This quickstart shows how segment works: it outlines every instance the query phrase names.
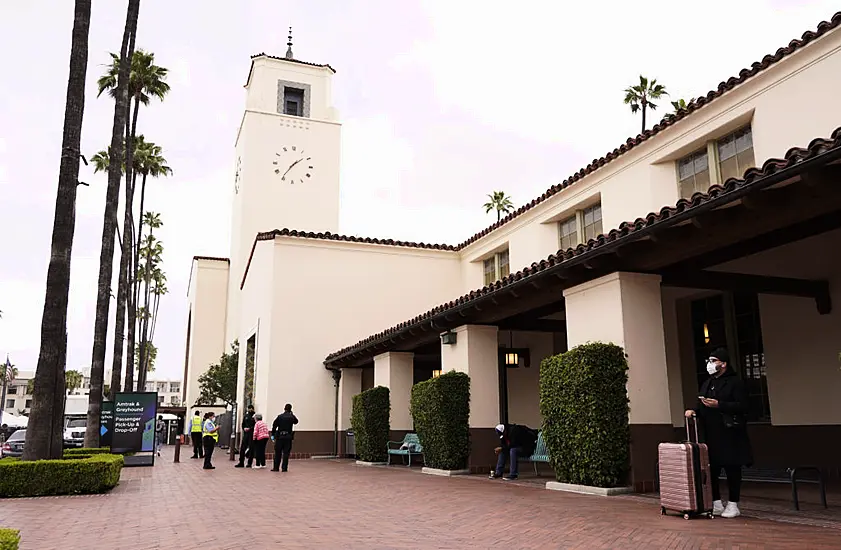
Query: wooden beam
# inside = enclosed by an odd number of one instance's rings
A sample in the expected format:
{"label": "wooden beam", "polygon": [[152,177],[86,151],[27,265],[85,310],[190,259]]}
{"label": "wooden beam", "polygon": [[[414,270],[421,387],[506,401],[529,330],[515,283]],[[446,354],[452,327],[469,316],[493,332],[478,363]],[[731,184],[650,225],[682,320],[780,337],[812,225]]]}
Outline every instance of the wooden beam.
{"label": "wooden beam", "polygon": [[566,321],[534,319],[510,319],[499,322],[497,326],[502,330],[528,331],[541,332],[566,332]]}
{"label": "wooden beam", "polygon": [[807,187],[815,187],[827,183],[836,183],[841,181],[841,165],[834,164],[832,165],[827,165],[817,169],[804,173],[800,178]]}
{"label": "wooden beam", "polygon": [[828,281],[822,280],[810,280],[781,277],[712,271],[697,271],[699,272],[667,273],[662,276],[662,285],[665,286],[736,292],[754,292],[762,294],[767,294],[802,297],[814,299],[820,315],[831,313],[831,301]]}

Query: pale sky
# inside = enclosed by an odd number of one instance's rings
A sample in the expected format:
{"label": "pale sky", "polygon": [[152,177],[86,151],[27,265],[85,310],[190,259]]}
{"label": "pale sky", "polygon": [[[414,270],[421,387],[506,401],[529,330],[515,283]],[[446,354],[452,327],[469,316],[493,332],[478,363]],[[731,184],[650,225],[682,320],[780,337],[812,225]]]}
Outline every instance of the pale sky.
{"label": "pale sky", "polygon": [[[665,2],[644,5],[615,0],[581,2],[476,0],[142,0],[137,46],[155,52],[157,64],[170,68],[171,95],[141,111],[138,131],[162,147],[175,176],[149,184],[147,208],[161,213],[164,262],[170,293],[163,299],[156,336],[159,375],[181,377],[185,350],[188,277],[192,255],[229,256],[229,205],[234,173],[234,138],[244,105],[244,85],[253,53],[285,54],[287,27],[293,26],[296,58],[334,66],[333,99],[343,121],[341,231],[346,234],[456,244],[496,220],[481,209],[486,193],[504,189],[518,207],[639,132],[639,121],[622,102],[622,90],[644,74],[665,84],[673,99],[698,97],[834,14],[839,8],[837,0],[709,0],[692,8]],[[56,191],[73,15],[72,0],[0,0],[0,263],[0,354],[8,353],[20,370],[35,370]],[[83,166],[80,179],[91,185],[79,189],[68,324],[68,369],[90,365],[106,176]],[[111,51],[119,51],[127,1],[94,1],[82,150],[89,157],[109,144],[114,105],[109,98],[96,98],[96,84]],[[671,109],[667,99],[650,119],[649,127]],[[105,364],[110,365],[113,321]]]}

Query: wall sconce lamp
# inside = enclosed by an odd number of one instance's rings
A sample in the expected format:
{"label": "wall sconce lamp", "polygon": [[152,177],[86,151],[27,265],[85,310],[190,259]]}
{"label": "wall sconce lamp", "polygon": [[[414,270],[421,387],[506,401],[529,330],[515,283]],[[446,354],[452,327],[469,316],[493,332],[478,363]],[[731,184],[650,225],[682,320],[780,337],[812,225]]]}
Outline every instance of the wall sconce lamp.
{"label": "wall sconce lamp", "polygon": [[436,369],[432,371],[432,377],[435,378],[440,377],[442,372],[441,369]]}
{"label": "wall sconce lamp", "polygon": [[442,344],[447,345],[455,345],[457,341],[457,334],[451,331],[447,331],[447,332],[441,335],[441,340]]}

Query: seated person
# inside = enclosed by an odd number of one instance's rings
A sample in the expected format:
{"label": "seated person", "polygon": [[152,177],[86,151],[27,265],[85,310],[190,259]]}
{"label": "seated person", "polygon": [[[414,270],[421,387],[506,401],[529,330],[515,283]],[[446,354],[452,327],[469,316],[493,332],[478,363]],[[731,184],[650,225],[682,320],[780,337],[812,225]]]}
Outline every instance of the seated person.
{"label": "seated person", "polygon": [[538,436],[537,432],[523,425],[511,424],[499,424],[495,429],[500,439],[500,446],[494,449],[498,457],[495,471],[490,474],[490,479],[502,478],[506,460],[510,458],[509,474],[505,479],[510,481],[518,478],[518,457],[530,457],[534,452]]}

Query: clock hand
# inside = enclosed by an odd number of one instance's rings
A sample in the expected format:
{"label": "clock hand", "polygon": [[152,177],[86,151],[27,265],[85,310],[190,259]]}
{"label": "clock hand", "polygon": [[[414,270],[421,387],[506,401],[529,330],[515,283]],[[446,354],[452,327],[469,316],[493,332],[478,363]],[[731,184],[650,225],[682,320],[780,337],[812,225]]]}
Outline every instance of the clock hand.
{"label": "clock hand", "polygon": [[303,160],[303,158],[296,161],[291,165],[289,167],[283,175],[282,177],[286,177],[285,176],[292,168]]}

